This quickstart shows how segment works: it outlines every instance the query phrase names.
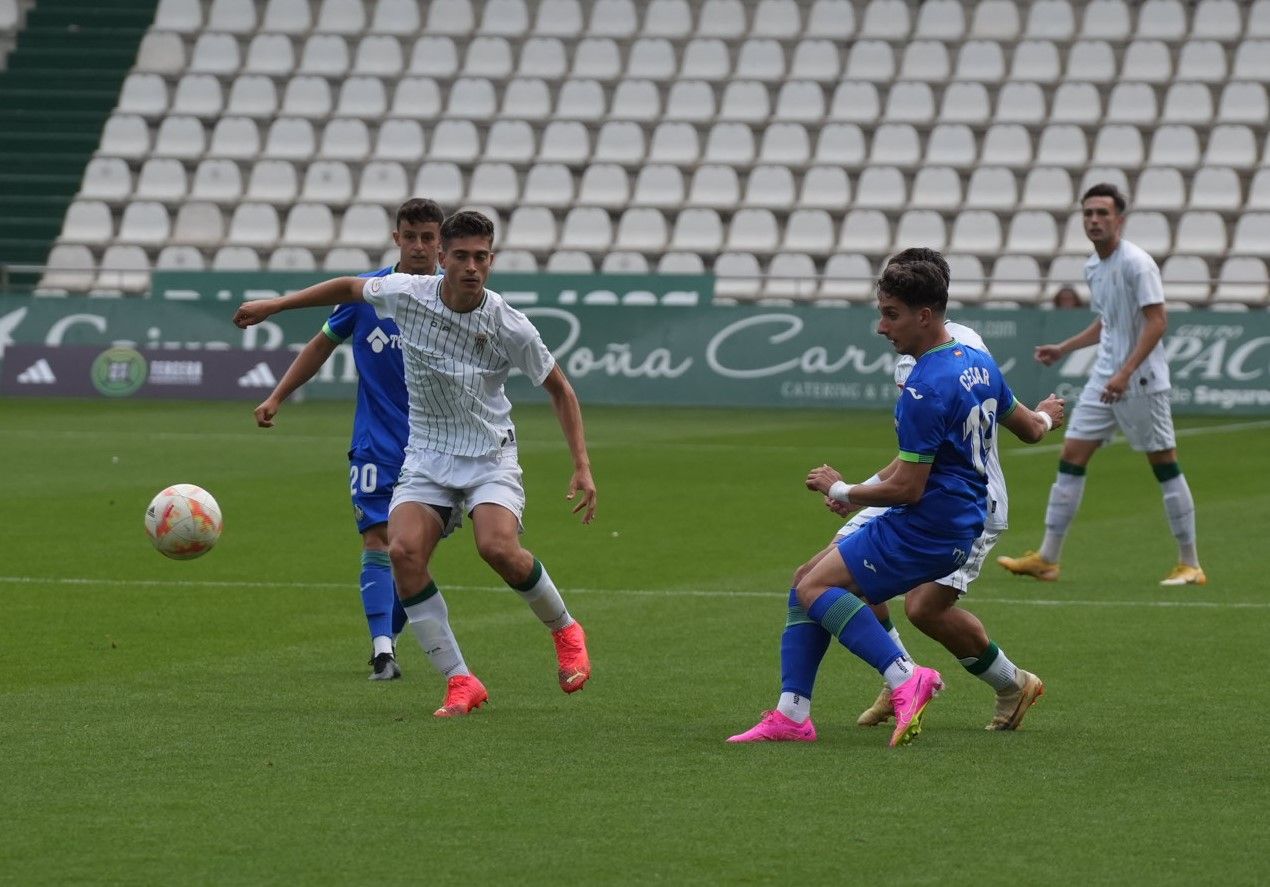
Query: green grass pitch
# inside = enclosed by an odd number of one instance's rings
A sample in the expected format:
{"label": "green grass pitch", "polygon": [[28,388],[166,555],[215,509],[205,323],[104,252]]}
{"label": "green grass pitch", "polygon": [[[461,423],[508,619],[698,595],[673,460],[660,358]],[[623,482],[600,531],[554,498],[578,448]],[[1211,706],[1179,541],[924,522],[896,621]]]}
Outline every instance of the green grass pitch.
{"label": "green grass pitch", "polygon": [[[1180,457],[1196,496],[1207,588],[1159,588],[1175,557],[1156,484],[1142,457],[1117,444],[1097,455],[1057,585],[1010,577],[992,564],[967,599],[1011,658],[1044,677],[1049,691],[1016,734],[986,734],[991,691],[898,617],[911,651],[944,672],[949,690],[928,709],[924,732],[910,748],[887,749],[887,731],[853,726],[880,679],[835,645],[816,689],[817,744],[729,747],[722,741],[774,705],[779,686],[777,653],[789,575],[839,525],[801,485],[807,468],[827,460],[858,480],[889,459],[895,440],[883,413],[586,408],[600,508],[596,524],[581,527],[564,501],[569,457],[547,407],[516,410],[529,496],[525,542],[548,566],[589,635],[596,675],[582,694],[559,692],[548,633],[476,557],[467,529],[442,545],[434,566],[468,662],[489,687],[492,703],[466,720],[433,719],[443,688],[411,636],[401,638],[402,681],[371,684],[345,461],[351,404],[289,405],[272,431],[255,430],[248,405],[0,400],[0,845],[1,884],[800,884],[1250,884],[1270,881],[1264,844],[1268,792],[1266,531],[1270,492],[1266,421],[1181,420]],[[145,503],[166,483],[203,484],[224,507],[226,531],[216,550],[194,562],[169,562],[150,549],[141,525]],[[1037,546],[1058,437],[1036,450],[1005,445],[1012,523],[998,554]]]}

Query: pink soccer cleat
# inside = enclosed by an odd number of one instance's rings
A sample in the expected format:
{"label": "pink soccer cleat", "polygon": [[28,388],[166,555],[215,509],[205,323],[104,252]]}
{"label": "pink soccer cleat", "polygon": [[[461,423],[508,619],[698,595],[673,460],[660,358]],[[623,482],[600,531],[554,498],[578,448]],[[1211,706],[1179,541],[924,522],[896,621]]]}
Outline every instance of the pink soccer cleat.
{"label": "pink soccer cleat", "polygon": [[435,717],[456,717],[465,716],[489,700],[488,694],[483,684],[473,675],[454,676],[448,679],[446,695],[442,707],[433,712]]}
{"label": "pink soccer cleat", "polygon": [[896,726],[889,743],[891,747],[907,744],[921,731],[921,719],[925,708],[944,686],[940,673],[932,668],[918,666],[915,670],[913,676],[898,688],[892,692],[891,699],[896,721]]}
{"label": "pink soccer cleat", "polygon": [[585,634],[580,623],[575,621],[566,627],[552,633],[558,661],[558,678],[561,689],[566,693],[572,693],[582,689],[591,676],[591,665],[586,645]]}
{"label": "pink soccer cleat", "polygon": [[772,741],[784,741],[811,742],[816,740],[816,730],[810,718],[801,724],[789,718],[778,711],[765,711],[758,724],[748,731],[729,737],[726,741],[730,743],[738,743]]}

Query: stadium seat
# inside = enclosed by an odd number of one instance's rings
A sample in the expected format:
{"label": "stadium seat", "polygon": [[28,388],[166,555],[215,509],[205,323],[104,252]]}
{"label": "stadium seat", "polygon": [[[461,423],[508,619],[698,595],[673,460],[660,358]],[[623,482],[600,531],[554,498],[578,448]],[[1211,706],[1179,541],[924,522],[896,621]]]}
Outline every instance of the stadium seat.
{"label": "stadium seat", "polygon": [[[1036,126],[1044,123],[1047,118],[1047,103],[1042,88],[1037,83],[1012,81],[1002,84],[998,94],[995,122],[1000,123],[1018,123]],[[986,117],[978,119],[966,119],[960,122],[972,123],[985,121]],[[984,94],[984,110],[986,115],[987,98]],[[978,84],[966,84],[968,85],[982,87]],[[944,97],[947,101],[947,90]]]}
{"label": "stadium seat", "polygon": [[660,118],[662,114],[661,96],[655,84],[647,80],[622,80],[617,83],[614,89],[609,113],[610,119],[650,121]]}
{"label": "stadium seat", "polygon": [[818,166],[809,167],[803,175],[801,187],[797,200],[799,206],[807,208],[822,208],[838,211],[851,203],[851,188],[846,171],[838,166]]}
{"label": "stadium seat", "polygon": [[[191,51],[188,68],[165,72],[170,74],[191,73],[226,75],[236,72],[242,64],[242,60],[238,42],[232,35],[219,33],[205,33],[199,35]],[[141,69],[140,57],[136,68]],[[181,52],[182,58],[184,54],[183,48]],[[289,52],[286,57],[290,58]]]}
{"label": "stadium seat", "polygon": [[1006,75],[1005,59],[1000,44],[994,41],[970,40],[963,44],[958,52],[954,75],[955,80],[964,80],[993,83],[1001,81]]}
{"label": "stadium seat", "polygon": [[878,210],[860,209],[851,209],[845,216],[841,227],[838,245],[839,251],[881,255],[887,252],[892,242],[890,226],[885,215]]}
{"label": "stadium seat", "polygon": [[541,252],[552,249],[556,243],[556,221],[552,212],[547,208],[522,205],[513,210],[506,225],[502,242],[506,247]]}
{"label": "stadium seat", "polygon": [[789,74],[791,80],[806,80],[827,83],[837,82],[841,74],[841,60],[837,46],[831,40],[817,39],[808,39],[798,42],[794,47]]}
{"label": "stadium seat", "polygon": [[739,209],[733,216],[728,231],[725,243],[725,248],[732,251],[745,251],[761,254],[769,254],[777,249],[780,241],[780,228],[771,210],[756,208]]}
{"label": "stadium seat", "polygon": [[[1205,166],[1226,166],[1238,169],[1251,169],[1257,165],[1256,146],[1256,139],[1251,128],[1243,125],[1225,124],[1213,127],[1208,134],[1208,142],[1202,159]],[[1189,166],[1198,164],[1198,141],[1193,130],[1186,128],[1191,138],[1189,146],[1194,151],[1194,157]],[[1263,157],[1262,166],[1268,165]]]}
{"label": "stadium seat", "polygon": [[363,161],[369,156],[371,148],[369,129],[364,121],[357,119],[332,119],[324,127],[318,153],[322,158],[355,161]]}
{"label": "stadium seat", "polygon": [[949,167],[930,165],[924,165],[915,172],[909,203],[913,208],[954,210],[962,204],[962,193],[961,178],[957,171]]}
{"label": "stadium seat", "polygon": [[655,273],[662,274],[705,274],[705,267],[700,255],[694,252],[678,252],[673,251],[664,253],[659,258]]}
{"label": "stadium seat", "polygon": [[450,162],[428,162],[421,165],[415,177],[413,193],[431,198],[446,208],[457,206],[465,192],[463,177],[458,165]]}
{"label": "stadium seat", "polygon": [[231,244],[269,244],[277,242],[281,231],[281,227],[277,210],[271,205],[259,203],[243,203],[236,206],[232,214],[226,239]]}
{"label": "stadium seat", "polygon": [[869,0],[860,23],[859,37],[864,38],[898,41],[908,36],[911,26],[909,7],[903,0]]}
{"label": "stadium seat", "polygon": [[[1107,102],[1106,118],[1109,122],[1153,125],[1159,115],[1154,88],[1145,83],[1133,82],[1123,82],[1115,85],[1112,89]],[[1168,111],[1166,106],[1166,119],[1168,119]],[[1172,89],[1168,95],[1172,96]]]}
{"label": "stadium seat", "polygon": [[261,152],[261,143],[259,129],[254,121],[245,117],[222,116],[217,122],[212,133],[208,150],[208,156],[248,160],[254,160]]}
{"label": "stadium seat", "polygon": [[651,136],[647,158],[649,162],[681,164],[686,165],[695,163],[700,155],[697,131],[691,124],[676,122],[664,122],[657,125]]}
{"label": "stadium seat", "polygon": [[558,209],[571,205],[574,199],[575,185],[573,175],[566,165],[555,163],[540,163],[530,167],[525,176],[521,201],[528,205],[544,206]]}
{"label": "stadium seat", "polygon": [[767,269],[766,278],[760,294],[766,299],[811,299],[816,293],[818,285],[814,259],[809,255],[799,252],[782,252],[772,258]]}
{"label": "stadium seat", "polygon": [[1253,40],[1249,39],[1240,43],[1236,49],[1233,68],[1233,78],[1241,80],[1253,80],[1265,82],[1270,79],[1270,40]]}
{"label": "stadium seat", "polygon": [[325,248],[331,244],[335,235],[335,223],[333,214],[328,206],[323,204],[299,203],[292,207],[288,213],[282,237],[285,244],[317,248]]}
{"label": "stadium seat", "polygon": [[669,234],[665,216],[657,208],[628,208],[620,217],[613,245],[615,249],[639,252],[658,253],[665,249],[669,238]]}
{"label": "stadium seat", "polygon": [[950,267],[950,275],[949,296],[954,299],[976,300],[982,298],[986,287],[986,277],[982,263],[978,256],[950,254],[946,256]]}
{"label": "stadium seat", "polygon": [[111,202],[121,202],[130,195],[133,189],[132,174],[126,161],[118,157],[96,157],[89,161],[85,168],[78,194],[78,198]]}
{"label": "stadium seat", "polygon": [[873,123],[880,115],[880,101],[876,85],[871,83],[856,81],[843,81],[835,87],[828,116],[830,120],[838,122]]}
{"label": "stadium seat", "polygon": [[1157,40],[1137,40],[1130,43],[1125,49],[1121,73],[1121,80],[1159,84],[1169,82],[1172,78],[1172,56],[1168,46],[1164,42]]}
{"label": "stadium seat", "polygon": [[1113,41],[1122,41],[1128,38],[1131,32],[1129,10],[1124,0],[1093,0],[1085,7],[1082,19],[1081,36],[1085,38],[1103,39]]}
{"label": "stadium seat", "polygon": [[430,3],[427,19],[423,30],[428,33],[466,36],[475,29],[475,17],[470,0],[434,0]]}
{"label": "stadium seat", "polygon": [[1193,255],[1171,255],[1162,263],[1161,272],[1165,294],[1169,302],[1179,301],[1184,303],[1195,304],[1202,303],[1208,300],[1211,290],[1209,269],[1205,260]]}
{"label": "stadium seat", "polygon": [[1167,92],[1162,118],[1165,122],[1176,123],[1206,124],[1213,119],[1212,93],[1207,85],[1199,83],[1186,83],[1178,82],[1170,85]]}
{"label": "stadium seat", "polygon": [[671,249],[678,250],[710,253],[717,252],[723,245],[723,224],[718,213],[714,209],[704,208],[689,208],[680,212],[676,217],[671,236]]}
{"label": "stadium seat", "polygon": [[1034,209],[1066,210],[1070,208],[1075,198],[1073,192],[1071,178],[1067,171],[1059,168],[1033,166],[1028,172],[1024,183],[1022,199],[1020,204],[1023,208]]}
{"label": "stadium seat", "polygon": [[[944,89],[939,117],[942,123],[984,124],[990,118],[990,104],[987,89],[983,84],[970,82],[951,82]],[[1006,90],[1019,84],[1004,84],[1001,95],[1003,102],[1007,96]]]}
{"label": "stadium seat", "polygon": [[1238,218],[1231,244],[1230,253],[1236,255],[1250,255],[1263,257],[1270,256],[1270,238],[1267,238],[1265,232],[1270,230],[1270,213],[1262,212],[1250,212],[1242,215]]}
{"label": "stadium seat", "polygon": [[269,203],[277,205],[288,204],[297,199],[299,187],[297,172],[293,164],[280,160],[261,160],[253,166],[249,178],[245,195],[246,201]]}
{"label": "stadium seat", "polygon": [[1000,221],[994,213],[980,210],[967,210],[959,213],[954,222],[949,245],[950,251],[975,255],[994,255],[1001,252],[1002,240]]}
{"label": "stadium seat", "polygon": [[784,77],[786,69],[784,53],[779,42],[772,39],[755,38],[744,40],[738,51],[734,75],[737,79],[747,79],[770,83],[779,81]]}
{"label": "stadium seat", "polygon": [[485,121],[492,119],[497,113],[497,99],[494,87],[491,81],[480,77],[459,77],[451,85],[444,113],[446,117]]}
{"label": "stadium seat", "polygon": [[1103,115],[1101,98],[1097,87],[1089,83],[1063,83],[1054,92],[1051,106],[1050,117],[1051,122],[1058,123],[1092,124],[1100,121]]}
{"label": "stadium seat", "polygon": [[242,73],[280,76],[291,74],[296,65],[292,42],[288,37],[278,34],[256,34],[248,45],[245,61],[242,68]]}
{"label": "stadium seat", "polygon": [[203,23],[202,9],[199,0],[159,0],[152,28],[155,31],[173,32],[185,34],[193,34],[199,31]]}
{"label": "stadium seat", "polygon": [[568,212],[562,221],[558,246],[565,249],[573,249],[597,252],[607,249],[612,241],[612,223],[607,211],[597,207],[575,207]]}
{"label": "stadium seat", "polygon": [[671,85],[667,97],[664,118],[671,120],[697,122],[707,122],[716,116],[717,111],[714,91],[708,83],[698,80],[679,80]]}
{"label": "stadium seat", "polygon": [[1222,264],[1217,285],[1213,297],[1215,301],[1264,304],[1270,296],[1270,280],[1265,263],[1262,259],[1246,256],[1228,257]]}
{"label": "stadium seat", "polygon": [[935,115],[935,101],[933,92],[928,84],[919,82],[900,82],[893,85],[889,91],[883,116],[889,122],[924,123],[931,121]]}
{"label": "stadium seat", "polygon": [[553,80],[561,80],[569,69],[563,44],[559,38],[551,37],[533,37],[525,41],[521,48],[516,73],[519,77],[542,78]]}
{"label": "stadium seat", "polygon": [[991,301],[1005,300],[1023,303],[1035,303],[1041,298],[1042,292],[1041,282],[1042,278],[1037,260],[1030,255],[1006,255],[997,259],[993,265],[992,273],[987,292],[987,299]]}
{"label": "stadium seat", "polygon": [[[532,161],[535,156],[535,141],[533,128],[526,121],[512,120],[495,120],[491,125],[486,136],[485,159],[522,164]],[[473,140],[477,138],[475,129],[464,131],[463,138]],[[463,160],[461,156],[453,156],[448,159]]]}
{"label": "stadium seat", "polygon": [[221,208],[212,203],[191,201],[180,206],[171,229],[171,243],[206,248],[217,246],[225,239],[225,220]]}
{"label": "stadium seat", "polygon": [[699,13],[696,33],[706,36],[733,39],[741,38],[747,30],[745,7],[740,0],[704,0]]}
{"label": "stadium seat", "polygon": [[292,118],[279,118],[272,123],[267,136],[263,153],[265,157],[279,159],[308,160],[316,153],[316,138],[312,123],[307,120]]}
{"label": "stadium seat", "polygon": [[[491,79],[501,81],[511,76],[514,70],[513,55],[509,41],[502,37],[482,36],[472,39],[467,45],[461,72],[465,76]],[[417,73],[429,73],[424,70]]]}
{"label": "stadium seat", "polygon": [[1108,167],[1100,167],[1094,166],[1085,169],[1075,194],[1078,198],[1094,185],[1101,183],[1108,183],[1113,185],[1126,195],[1132,195],[1127,173],[1124,169]]}
{"label": "stadium seat", "polygon": [[1133,190],[1135,196],[1134,205],[1135,209],[1180,210],[1186,205],[1185,188],[1180,170],[1166,167],[1150,167],[1142,171]]}
{"label": "stadium seat", "polygon": [[640,38],[631,45],[627,58],[626,77],[632,79],[647,79],[657,81],[663,81],[673,78],[677,69],[677,62],[674,49],[670,41],[664,38]]}
{"label": "stadium seat", "polygon": [[376,249],[390,241],[393,224],[385,208],[377,204],[356,204],[349,207],[342,215],[337,241],[340,246]]}
{"label": "stadium seat", "polygon": [[616,209],[626,206],[630,201],[630,182],[626,170],[620,165],[608,163],[595,163],[588,167],[582,174],[579,185],[576,202],[583,205]]}
{"label": "stadium seat", "polygon": [[1200,163],[1199,141],[1194,129],[1190,126],[1169,124],[1158,127],[1153,134],[1146,162],[1152,166],[1172,166],[1185,169],[1192,169]]}
{"label": "stadium seat", "polygon": [[688,193],[687,204],[691,206],[727,209],[735,207],[740,202],[740,187],[736,170],[731,166],[716,164],[702,164],[694,170]]}
{"label": "stadium seat", "polygon": [[804,33],[823,37],[828,39],[841,40],[851,37],[855,30],[855,17],[853,5],[849,0],[815,0],[807,16]]}
{"label": "stadium seat", "polygon": [[588,23],[588,32],[593,35],[621,38],[629,38],[635,34],[638,26],[636,7],[632,0],[595,0]]}
{"label": "stadium seat", "polygon": [[355,197],[358,202],[392,205],[399,204],[403,201],[403,195],[409,194],[410,186],[403,164],[390,161],[375,161],[367,164],[362,168]]}
{"label": "stadium seat", "polygon": [[302,202],[341,205],[351,202],[353,194],[353,177],[347,164],[337,161],[317,161],[309,165],[304,176],[300,197]]}
{"label": "stadium seat", "polygon": [[393,93],[392,105],[389,114],[391,118],[418,120],[440,117],[442,105],[439,86],[436,81],[430,78],[414,77],[405,77],[398,81]]}
{"label": "stadium seat", "polygon": [[811,156],[810,140],[805,127],[796,123],[774,123],[764,130],[757,157],[758,162],[799,166],[806,164]]}
{"label": "stadium seat", "polygon": [[1136,37],[1169,41],[1178,41],[1184,37],[1188,29],[1186,13],[1181,0],[1146,0],[1138,10]]}
{"label": "stadium seat", "polygon": [[1018,202],[1017,182],[1013,171],[1002,167],[983,166],[975,168],[972,172],[966,190],[965,205],[970,208],[1011,210]]}
{"label": "stadium seat", "polygon": [[887,83],[894,79],[896,71],[894,55],[890,44],[877,40],[860,40],[852,44],[847,56],[844,76],[846,80],[856,80]]}
{"label": "stadium seat", "polygon": [[728,78],[731,71],[731,64],[727,46],[722,40],[711,38],[694,38],[684,47],[679,75],[680,80],[722,81]]}
{"label": "stadium seat", "polygon": [[963,169],[967,169],[973,166],[977,159],[977,152],[975,138],[969,127],[962,124],[939,124],[932,129],[927,140],[925,161],[927,165],[940,165]]}
{"label": "stadium seat", "polygon": [[207,19],[207,31],[222,31],[239,34],[253,33],[257,25],[256,7],[252,0],[212,0]]}
{"label": "stadium seat", "polygon": [[260,31],[285,33],[294,35],[303,34],[312,28],[311,10],[307,0],[267,0],[260,26]]}
{"label": "stadium seat", "polygon": [[[292,247],[280,247],[271,252],[265,264],[266,271],[312,271],[317,269],[317,262],[312,252],[306,248],[290,246]],[[324,270],[337,271],[361,271],[369,267],[369,260],[361,250],[359,258],[367,258],[367,262],[354,264],[350,261],[342,261],[345,253],[333,250],[327,253]],[[332,253],[336,254],[332,261]]]}
{"label": "stadium seat", "polygon": [[1212,211],[1187,211],[1178,219],[1173,246],[1174,251],[1203,256],[1220,256],[1226,252],[1227,244],[1226,226],[1220,214]]}
{"label": "stadium seat", "polygon": [[781,246],[781,250],[825,255],[833,250],[835,239],[833,220],[829,212],[819,209],[798,209],[791,213],[786,222],[784,236]]}
{"label": "stadium seat", "polygon": [[[921,141],[914,127],[906,124],[883,124],[875,129],[870,154],[870,162],[878,164],[891,164],[908,168],[917,166],[921,159]],[[936,137],[932,134],[931,141]]]}
{"label": "stadium seat", "polygon": [[617,43],[610,38],[589,37],[579,42],[573,50],[573,62],[571,76],[577,79],[611,81],[621,74],[621,55]]}
{"label": "stadium seat", "polygon": [[788,40],[798,37],[802,29],[802,19],[800,7],[796,0],[759,0],[754,13],[750,33],[757,37],[765,37]]}
{"label": "stadium seat", "polygon": [[947,242],[947,230],[942,216],[937,212],[930,210],[909,210],[902,214],[896,226],[894,248],[897,251],[913,246],[920,246],[942,251]]}
{"label": "stadium seat", "polygon": [[205,269],[206,265],[201,251],[195,247],[170,245],[163,248],[159,253],[154,264],[154,269],[190,271],[200,271]]}
{"label": "stadium seat", "polygon": [[278,96],[273,78],[258,74],[248,74],[236,78],[232,83],[224,111],[225,116],[240,116],[261,119],[271,119],[277,116],[278,106]]}
{"label": "stadium seat", "polygon": [[[912,36],[919,40],[940,41],[960,41],[964,35],[966,26],[965,15],[962,4],[954,0],[932,0],[922,4],[918,10]],[[977,34],[974,36],[991,36]]]}
{"label": "stadium seat", "polygon": [[788,209],[793,206],[795,198],[795,183],[793,174],[788,167],[781,165],[760,165],[753,167],[747,179],[744,199],[740,202],[747,207],[760,207],[776,209]]}
{"label": "stadium seat", "polygon": [[819,296],[826,299],[871,300],[873,296],[873,287],[875,276],[874,268],[867,257],[863,255],[838,253],[829,257],[826,263],[819,291]]}
{"label": "stadium seat", "polygon": [[171,220],[167,209],[161,203],[145,201],[133,201],[124,208],[116,238],[117,242],[150,246],[158,246],[168,241],[171,231]]}
{"label": "stadium seat", "polygon": [[898,209],[906,203],[907,190],[904,176],[900,169],[890,166],[870,166],[861,171],[856,182],[854,206],[890,209]]}
{"label": "stadium seat", "polygon": [[88,245],[104,245],[114,238],[114,224],[109,206],[102,201],[88,200],[76,200],[71,203],[64,218],[59,241]]}
{"label": "stadium seat", "polygon": [[1084,267],[1091,248],[1086,250],[1086,255],[1063,255],[1055,256],[1049,265],[1047,276],[1047,287],[1050,292],[1064,286],[1073,287],[1082,298],[1087,300],[1089,296],[1088,288],[1084,276]]}
{"label": "stadium seat", "polygon": [[1263,167],[1255,173],[1249,186],[1245,210],[1270,210],[1270,167]]}
{"label": "stadium seat", "polygon": [[176,157],[183,159],[196,159],[204,153],[206,145],[204,128],[199,120],[193,117],[169,116],[162,120],[157,131],[152,153],[156,156]]}
{"label": "stadium seat", "polygon": [[500,272],[537,273],[539,269],[538,262],[532,251],[517,249],[500,249],[497,254],[497,262]]}
{"label": "stadium seat", "polygon": [[1017,253],[1037,255],[1052,255],[1057,251],[1059,244],[1059,237],[1054,218],[1050,213],[1041,211],[1022,211],[1015,214],[1010,221],[1005,247],[1006,253]]}
{"label": "stadium seat", "polygon": [[715,295],[726,298],[744,298],[757,296],[762,283],[762,272],[758,259],[752,253],[728,251],[716,256],[712,270],[715,277]]}
{"label": "stadium seat", "polygon": [[846,123],[833,123],[821,127],[816,143],[814,163],[838,165],[849,168],[855,168],[864,164],[866,156],[866,145],[863,133],[858,125]]}
{"label": "stadium seat", "polygon": [[329,34],[316,34],[308,38],[304,45],[296,72],[304,74],[321,75],[338,78],[347,74],[350,67],[350,60],[347,41],[341,36]]}
{"label": "stadium seat", "polygon": [[1267,101],[1266,89],[1261,83],[1249,82],[1230,82],[1223,87],[1217,118],[1219,122],[1245,123],[1254,125],[1265,121],[1270,114],[1270,106]]}
{"label": "stadium seat", "polygon": [[[402,45],[396,37],[377,35],[368,35],[359,42],[351,71],[356,74],[390,77],[394,78],[400,76],[406,66],[402,51]],[[383,10],[384,5],[382,1],[377,9]]]}
{"label": "stadium seat", "polygon": [[1242,35],[1243,27],[1239,5],[1235,0],[1201,0],[1196,6],[1192,21],[1192,29],[1195,36],[1206,39],[1228,41],[1237,39]]}
{"label": "stadium seat", "polygon": [[[433,160],[448,160],[461,163],[472,163],[480,153],[480,142],[474,123],[466,120],[442,120],[433,128],[428,157]],[[490,142],[492,146],[494,132],[492,128]]]}
{"label": "stadium seat", "polygon": [[384,81],[377,77],[351,76],[342,81],[334,112],[335,116],[346,117],[357,117],[368,120],[376,120],[384,118],[388,112],[388,99]]}
{"label": "stadium seat", "polygon": [[1212,40],[1193,40],[1184,43],[1180,49],[1176,71],[1176,79],[1183,81],[1220,82],[1226,78],[1228,71],[1226,54],[1221,44]]}
{"label": "stadium seat", "polygon": [[254,247],[240,246],[223,246],[217,250],[212,259],[210,270],[219,271],[258,271],[262,269],[262,265],[259,252]]}
{"label": "stadium seat", "polygon": [[570,38],[580,35],[583,30],[583,20],[581,7],[578,0],[543,0],[538,6],[534,21],[533,34]]}
{"label": "stadium seat", "polygon": [[1270,0],[1254,0],[1250,9],[1247,21],[1246,36],[1250,38],[1270,37]]}
{"label": "stadium seat", "polygon": [[529,16],[525,0],[487,0],[482,10],[477,33],[507,36],[515,36],[525,33],[529,26]]}
{"label": "stadium seat", "polygon": [[1116,76],[1116,64],[1113,48],[1104,40],[1082,40],[1073,44],[1068,53],[1065,71],[1065,79],[1069,81],[1080,81],[1100,83],[1110,82]]}
{"label": "stadium seat", "polygon": [[586,252],[575,250],[558,250],[549,255],[544,267],[545,273],[575,273],[590,274],[595,272],[594,262]]}
{"label": "stadium seat", "polygon": [[1073,37],[1075,30],[1073,10],[1067,0],[1036,0],[1030,7],[1024,35],[1028,37],[1036,37],[1053,40],[1066,41]]}
{"label": "stadium seat", "polygon": [[[179,35],[173,32],[151,30],[144,35],[139,46],[134,71],[146,73],[153,73],[175,76],[187,69],[185,46]],[[232,70],[237,69],[237,42],[229,38],[234,47],[235,61]],[[16,11],[16,2],[12,9]],[[189,65],[190,71],[195,69]]]}
{"label": "stadium seat", "polygon": [[137,245],[112,245],[104,251],[99,267],[99,272],[92,286],[95,294],[106,292],[139,293],[148,289],[150,278],[150,263],[145,250]]}
{"label": "stadium seat", "polygon": [[1243,204],[1243,196],[1238,174],[1233,169],[1218,167],[1201,167],[1195,174],[1191,183],[1189,209],[1208,209],[1229,212],[1237,211]]}
{"label": "stadium seat", "polygon": [[1143,165],[1144,153],[1141,134],[1137,127],[1126,125],[1110,124],[1101,128],[1096,135],[1092,157],[1092,162],[1096,164],[1129,168],[1133,168]]}
{"label": "stadium seat", "polygon": [[1014,53],[1010,73],[1010,82],[1031,82],[1043,84],[1052,84],[1060,80],[1062,64],[1057,45],[1049,40],[1026,40],[1017,45]]}
{"label": "stadium seat", "polygon": [[[591,155],[591,137],[587,132],[587,128],[577,121],[550,121],[542,131],[542,144],[538,152],[537,159],[546,163],[563,163],[574,164],[581,163]],[[634,128],[635,142],[626,150],[626,155],[636,155],[632,163],[636,163],[644,157],[644,130],[632,122],[625,125]],[[613,123],[605,123],[599,132],[603,135]],[[603,159],[598,150],[599,141],[597,136],[596,160]]]}
{"label": "stadium seat", "polygon": [[778,121],[813,123],[822,120],[827,112],[824,92],[820,84],[810,81],[787,81],[780,87],[773,116]]}
{"label": "stadium seat", "polygon": [[329,81],[322,77],[300,75],[293,78],[288,82],[282,101],[281,115],[314,119],[324,119],[331,115],[333,101]]}
{"label": "stadium seat", "polygon": [[944,83],[949,79],[951,72],[951,64],[946,46],[941,42],[930,40],[919,40],[906,45],[900,65],[899,80],[938,83]]}
{"label": "stadium seat", "polygon": [[188,183],[184,164],[180,160],[163,158],[151,158],[143,164],[137,178],[134,199],[170,203],[175,203],[184,199],[188,190]]}
{"label": "stadium seat", "polygon": [[[459,69],[458,54],[454,41],[450,37],[429,35],[417,39],[412,48],[407,70],[412,75],[433,77],[447,80],[456,75]],[[479,65],[479,59],[475,59]]]}
{"label": "stadium seat", "polygon": [[980,155],[980,163],[1015,168],[1026,167],[1032,162],[1032,143],[1027,129],[1019,124],[994,124],[985,132]]}
{"label": "stadium seat", "polygon": [[169,103],[167,87],[164,78],[157,74],[133,73],[126,77],[121,88],[115,112],[122,114],[132,114],[153,118],[161,116],[166,113]]}
{"label": "stadium seat", "polygon": [[321,0],[315,30],[320,33],[334,33],[346,35],[356,35],[366,29],[366,18],[365,9],[361,0]]}
{"label": "stadium seat", "polygon": [[1172,240],[1172,234],[1167,217],[1163,213],[1142,211],[1128,213],[1123,230],[1123,236],[1143,249],[1154,257],[1163,257],[1168,254]]}
{"label": "stadium seat", "polygon": [[755,149],[753,132],[750,127],[740,123],[721,122],[710,128],[702,158],[703,163],[723,164],[744,166],[753,162],[755,155]]}

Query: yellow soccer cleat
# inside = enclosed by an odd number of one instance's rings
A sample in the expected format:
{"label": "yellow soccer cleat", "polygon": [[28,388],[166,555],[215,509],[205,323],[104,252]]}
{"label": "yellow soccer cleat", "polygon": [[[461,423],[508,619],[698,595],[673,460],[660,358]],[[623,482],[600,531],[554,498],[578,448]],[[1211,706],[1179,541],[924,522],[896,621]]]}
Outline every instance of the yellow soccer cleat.
{"label": "yellow soccer cleat", "polygon": [[1011,731],[1018,728],[1027,711],[1044,693],[1044,685],[1038,677],[1021,669],[1017,669],[1015,686],[1002,691],[998,691],[994,716],[985,729],[989,731]]}
{"label": "yellow soccer cleat", "polygon": [[1159,584],[1163,586],[1206,585],[1207,579],[1201,567],[1182,564],[1177,564],[1165,579],[1161,580]]}
{"label": "yellow soccer cleat", "polygon": [[884,683],[882,689],[877,698],[872,705],[859,715],[856,723],[860,726],[877,726],[889,720],[893,715],[893,706],[891,700],[891,689]]}
{"label": "yellow soccer cleat", "polygon": [[1058,563],[1051,563],[1043,559],[1038,552],[1030,551],[1018,558],[999,556],[996,562],[1013,574],[1020,575],[1028,575],[1043,581],[1057,581],[1060,573],[1060,567]]}

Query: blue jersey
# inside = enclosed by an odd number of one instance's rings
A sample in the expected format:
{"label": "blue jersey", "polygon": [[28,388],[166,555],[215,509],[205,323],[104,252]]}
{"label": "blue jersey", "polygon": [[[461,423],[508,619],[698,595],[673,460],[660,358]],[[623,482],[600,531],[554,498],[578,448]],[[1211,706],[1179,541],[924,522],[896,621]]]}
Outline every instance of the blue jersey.
{"label": "blue jersey", "polygon": [[895,414],[900,460],[933,464],[921,501],[895,510],[905,513],[905,523],[918,531],[939,538],[974,538],[981,534],[987,511],[987,465],[997,431],[998,418],[1008,415],[1016,406],[1015,398],[991,356],[954,340],[932,349],[919,358],[897,401]]}
{"label": "blue jersey", "polygon": [[[322,329],[337,344],[351,340],[354,361],[359,377],[357,400],[349,458],[374,463],[390,472],[388,478],[394,481],[402,464],[408,435],[408,405],[399,327],[390,319],[380,319],[370,304],[355,302],[336,306]],[[393,265],[358,276],[365,278],[386,276],[394,272]]]}

